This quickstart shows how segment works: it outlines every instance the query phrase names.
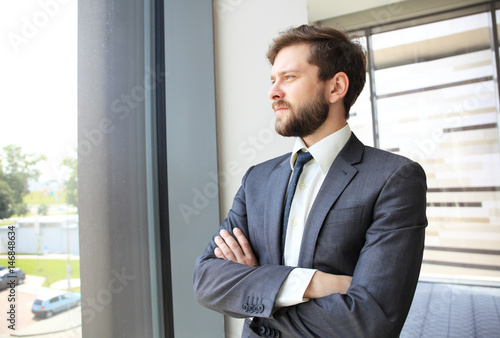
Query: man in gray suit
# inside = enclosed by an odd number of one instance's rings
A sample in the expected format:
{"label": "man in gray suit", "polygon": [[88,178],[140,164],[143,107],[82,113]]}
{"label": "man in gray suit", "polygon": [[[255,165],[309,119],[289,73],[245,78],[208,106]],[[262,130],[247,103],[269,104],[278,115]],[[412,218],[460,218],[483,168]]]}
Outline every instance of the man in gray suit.
{"label": "man in gray suit", "polygon": [[[197,261],[194,276],[195,295],[202,305],[233,317],[246,318],[242,336],[307,337],[397,337],[402,329],[413,298],[421,266],[426,224],[426,176],[420,165],[406,158],[363,145],[350,130],[347,121],[350,109],[365,84],[365,57],[362,48],[342,31],[324,27],[304,25],[284,32],[275,40],[268,53],[270,63],[272,86],[269,93],[276,116],[276,131],[282,135],[297,137],[293,152],[249,168],[245,175],[227,218]],[[301,171],[300,177],[296,182],[293,173]],[[305,162],[302,169],[296,165]]]}

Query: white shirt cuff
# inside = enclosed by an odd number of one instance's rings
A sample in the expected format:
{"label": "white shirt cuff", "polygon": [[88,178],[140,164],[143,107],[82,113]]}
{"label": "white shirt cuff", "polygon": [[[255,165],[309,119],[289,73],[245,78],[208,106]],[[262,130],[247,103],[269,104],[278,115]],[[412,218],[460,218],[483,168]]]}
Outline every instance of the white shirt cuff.
{"label": "white shirt cuff", "polygon": [[275,307],[283,307],[296,305],[310,300],[303,297],[306,290],[314,274],[317,270],[316,269],[294,268],[289,274],[282,285],[278,293],[277,297],[275,301]]}

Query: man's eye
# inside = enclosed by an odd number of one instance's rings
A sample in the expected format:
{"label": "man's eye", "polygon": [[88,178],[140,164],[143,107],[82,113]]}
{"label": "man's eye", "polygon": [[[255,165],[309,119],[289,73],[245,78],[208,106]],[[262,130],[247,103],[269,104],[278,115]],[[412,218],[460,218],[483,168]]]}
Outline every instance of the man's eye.
{"label": "man's eye", "polygon": [[293,79],[295,76],[291,75],[286,75],[285,78],[287,80]]}

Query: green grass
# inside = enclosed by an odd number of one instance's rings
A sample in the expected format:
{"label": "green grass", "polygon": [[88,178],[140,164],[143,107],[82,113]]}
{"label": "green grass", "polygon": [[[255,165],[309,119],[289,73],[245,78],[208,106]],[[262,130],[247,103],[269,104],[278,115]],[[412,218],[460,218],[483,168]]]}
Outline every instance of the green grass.
{"label": "green grass", "polygon": [[16,223],[14,219],[6,219],[4,220],[0,220],[0,226],[5,225],[15,224]]}
{"label": "green grass", "polygon": [[46,194],[42,191],[32,191],[27,195],[23,197],[23,202],[29,205],[52,204],[66,204],[66,193],[63,191],[54,191],[53,194]]}
{"label": "green grass", "polygon": [[[51,284],[55,282],[67,279],[67,260],[44,259],[42,255],[39,259],[16,259],[15,266],[22,269],[27,275],[33,275],[42,277],[46,277],[43,287],[50,287]],[[80,264],[79,260],[70,260],[71,278],[80,278]],[[0,259],[0,265],[8,266],[6,259]],[[72,291],[76,292],[80,292],[80,287],[72,288]]]}

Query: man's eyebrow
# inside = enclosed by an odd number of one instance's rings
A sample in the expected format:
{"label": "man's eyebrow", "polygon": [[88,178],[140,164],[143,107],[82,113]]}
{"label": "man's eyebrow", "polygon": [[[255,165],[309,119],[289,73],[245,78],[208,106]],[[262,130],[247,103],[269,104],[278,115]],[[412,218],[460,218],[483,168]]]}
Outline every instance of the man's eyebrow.
{"label": "man's eyebrow", "polygon": [[286,69],[277,73],[281,75],[283,74],[288,73],[299,73],[300,71],[296,69]]}
{"label": "man's eyebrow", "polygon": [[[277,72],[278,75],[283,75],[287,73],[300,73],[300,71],[295,69],[288,69],[286,70],[285,70]],[[272,75],[271,73],[271,79],[275,78],[275,74],[277,73],[273,73]]]}

